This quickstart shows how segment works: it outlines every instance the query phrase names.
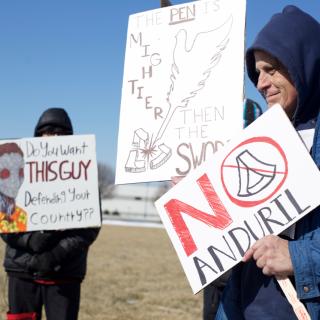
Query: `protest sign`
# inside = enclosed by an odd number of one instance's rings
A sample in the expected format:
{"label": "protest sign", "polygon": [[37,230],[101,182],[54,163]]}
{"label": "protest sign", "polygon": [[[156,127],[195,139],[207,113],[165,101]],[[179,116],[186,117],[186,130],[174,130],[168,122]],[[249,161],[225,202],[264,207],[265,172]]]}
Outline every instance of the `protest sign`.
{"label": "protest sign", "polygon": [[38,138],[27,138],[15,140],[0,140],[0,232],[15,232],[41,230],[50,230],[76,228],[91,227],[101,225],[95,142],[95,137],[91,135],[75,135],[71,136],[57,136]]}
{"label": "protest sign", "polygon": [[232,140],[221,150],[192,172],[156,202],[156,207],[178,255],[194,293],[200,290],[239,262],[247,250],[257,240],[268,234],[279,234],[320,204],[318,189],[320,182],[320,174],[307,149],[280,106],[274,106],[247,128],[237,138]]}
{"label": "protest sign", "polygon": [[129,17],[124,69],[117,153],[116,184],[140,182],[168,180],[173,176],[185,175],[203,162],[206,158],[224,145],[228,139],[241,130],[243,122],[242,118],[244,54],[245,0],[212,0],[193,2],[135,14]]}

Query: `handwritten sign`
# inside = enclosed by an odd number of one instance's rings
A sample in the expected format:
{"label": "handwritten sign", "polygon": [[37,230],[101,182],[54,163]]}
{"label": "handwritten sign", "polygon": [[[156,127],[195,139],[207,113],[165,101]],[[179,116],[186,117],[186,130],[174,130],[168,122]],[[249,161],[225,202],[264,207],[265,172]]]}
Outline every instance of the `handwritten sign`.
{"label": "handwritten sign", "polygon": [[180,182],[156,202],[156,206],[181,262],[193,291],[197,292],[239,262],[249,247],[257,240],[268,234],[279,234],[320,204],[317,187],[320,182],[320,173],[300,138],[280,106],[273,107],[242,132],[240,136],[230,142],[220,151],[214,155]]}
{"label": "handwritten sign", "polygon": [[245,12],[245,0],[213,0],[209,1],[198,1],[135,14],[129,17],[121,103],[116,172],[116,183],[129,183],[151,181],[170,180],[171,176],[185,175],[202,163],[212,154],[223,146],[227,140],[241,130],[242,122]]}
{"label": "handwritten sign", "polygon": [[10,232],[80,228],[101,225],[95,146],[95,139],[93,135],[75,136],[58,136],[42,138],[30,138],[6,141],[0,141],[0,232]]}

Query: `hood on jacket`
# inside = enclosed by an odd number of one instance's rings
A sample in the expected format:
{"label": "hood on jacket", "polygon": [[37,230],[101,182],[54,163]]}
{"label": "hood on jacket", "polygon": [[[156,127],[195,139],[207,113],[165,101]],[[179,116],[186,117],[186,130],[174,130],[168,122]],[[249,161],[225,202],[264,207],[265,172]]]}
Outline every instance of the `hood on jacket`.
{"label": "hood on jacket", "polygon": [[258,80],[258,74],[256,71],[254,53],[255,50],[263,50],[277,59],[286,67],[298,93],[298,104],[294,116],[294,125],[306,122],[316,117],[319,111],[320,103],[320,25],[314,18],[295,6],[289,5],[284,8],[283,11],[272,16],[270,20],[258,34],[253,44],[246,52],[246,61],[248,76],[256,87]]}
{"label": "hood on jacket", "polygon": [[42,113],[35,128],[34,135],[35,137],[39,137],[44,133],[58,133],[64,135],[73,135],[73,129],[71,121],[66,111],[62,108],[49,108]]}

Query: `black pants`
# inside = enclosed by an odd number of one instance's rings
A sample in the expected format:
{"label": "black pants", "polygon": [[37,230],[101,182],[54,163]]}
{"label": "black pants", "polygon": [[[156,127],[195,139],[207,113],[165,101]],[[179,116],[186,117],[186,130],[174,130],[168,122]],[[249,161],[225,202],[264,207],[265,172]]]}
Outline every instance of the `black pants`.
{"label": "black pants", "polygon": [[38,317],[37,319],[41,319],[41,314],[42,308],[44,305],[47,320],[77,320],[80,302],[80,289],[81,283],[77,282],[55,285],[47,285],[39,284],[31,280],[22,279],[9,276],[8,290],[9,308],[9,313],[14,314],[33,312],[36,312]]}

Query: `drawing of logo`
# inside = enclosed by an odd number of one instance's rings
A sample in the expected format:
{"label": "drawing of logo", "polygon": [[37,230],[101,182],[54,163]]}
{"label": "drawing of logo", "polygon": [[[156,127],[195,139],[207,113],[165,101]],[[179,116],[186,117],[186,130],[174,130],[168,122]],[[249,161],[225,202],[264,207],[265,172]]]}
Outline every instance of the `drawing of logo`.
{"label": "drawing of logo", "polygon": [[287,178],[288,172],[288,162],[285,153],[278,143],[269,137],[255,137],[244,141],[234,148],[224,159],[221,166],[221,179],[224,190],[232,202],[241,207],[250,207],[255,206],[264,202],[273,196],[281,187]]}

